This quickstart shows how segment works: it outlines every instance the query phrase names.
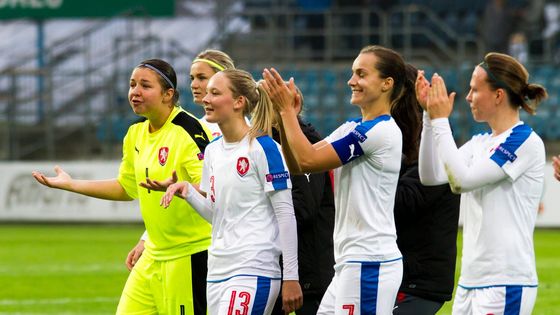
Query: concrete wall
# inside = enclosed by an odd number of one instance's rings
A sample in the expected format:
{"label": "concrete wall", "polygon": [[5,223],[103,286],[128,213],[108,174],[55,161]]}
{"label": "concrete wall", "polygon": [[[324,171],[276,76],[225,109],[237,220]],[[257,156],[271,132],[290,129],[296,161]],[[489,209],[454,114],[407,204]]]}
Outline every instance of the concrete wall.
{"label": "concrete wall", "polygon": [[[49,176],[54,176],[54,162],[23,163],[18,162],[16,163],[0,163],[0,221],[88,221],[111,222],[140,222],[141,218],[138,202],[134,201],[127,202],[102,200],[60,190],[48,188],[38,183],[31,175],[32,170],[38,170]],[[115,178],[118,174],[119,161],[109,161],[89,162],[61,162],[60,166],[74,178],[79,179],[102,179]]]}

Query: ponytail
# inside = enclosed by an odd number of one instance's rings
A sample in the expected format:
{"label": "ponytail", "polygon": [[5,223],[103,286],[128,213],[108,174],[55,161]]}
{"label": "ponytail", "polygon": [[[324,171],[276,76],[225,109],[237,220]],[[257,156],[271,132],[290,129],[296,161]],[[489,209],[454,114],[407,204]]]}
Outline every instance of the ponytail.
{"label": "ponytail", "polygon": [[256,83],[256,89],[258,97],[254,102],[254,106],[251,113],[251,127],[249,131],[250,137],[256,137],[261,135],[266,134],[272,137],[272,129],[275,124],[279,121],[277,115],[274,109],[272,101],[260,82]]}

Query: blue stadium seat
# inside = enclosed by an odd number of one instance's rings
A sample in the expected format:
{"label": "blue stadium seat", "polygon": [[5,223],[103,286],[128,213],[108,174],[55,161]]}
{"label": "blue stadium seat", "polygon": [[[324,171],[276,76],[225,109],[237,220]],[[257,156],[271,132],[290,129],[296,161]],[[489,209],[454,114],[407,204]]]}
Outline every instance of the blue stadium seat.
{"label": "blue stadium seat", "polygon": [[324,110],[331,110],[337,107],[338,105],[338,101],[336,95],[332,92],[334,91],[328,91],[328,90],[321,94],[323,95],[321,103]]}
{"label": "blue stadium seat", "polygon": [[531,74],[532,74],[532,79],[531,77],[529,81],[544,85],[546,87],[548,86],[552,78],[555,76],[556,72],[551,66],[540,66],[534,68]]}
{"label": "blue stadium seat", "polygon": [[322,76],[323,82],[323,86],[328,90],[326,91],[330,90],[334,92],[337,87],[337,76],[336,72],[332,71],[328,70],[323,71]]}
{"label": "blue stadium seat", "polygon": [[131,124],[140,118],[137,116],[127,115],[127,117],[122,117],[115,115],[111,115],[111,116],[104,118],[98,125],[96,129],[96,136],[99,141],[109,143],[120,143],[124,138]]}
{"label": "blue stadium seat", "polygon": [[344,122],[344,118],[343,120],[336,112],[331,112],[329,113],[325,113],[325,115],[322,120],[321,129],[321,134],[325,135],[325,136],[329,134],[333,131],[340,125]]}
{"label": "blue stadium seat", "polygon": [[[476,36],[478,32],[477,27],[479,23],[479,16],[475,10],[469,10],[464,13],[464,14],[461,19],[460,26],[461,27],[456,30],[459,30],[462,34],[467,35]],[[460,1],[463,2],[467,2],[465,1]]]}
{"label": "blue stadium seat", "polygon": [[322,109],[322,105],[320,101],[318,93],[307,93],[302,90],[303,97],[304,99],[304,107],[311,111],[312,110],[320,110]]}
{"label": "blue stadium seat", "polygon": [[546,140],[559,141],[560,139],[560,113],[558,112],[554,114],[549,116],[547,120],[547,126],[543,138]]}

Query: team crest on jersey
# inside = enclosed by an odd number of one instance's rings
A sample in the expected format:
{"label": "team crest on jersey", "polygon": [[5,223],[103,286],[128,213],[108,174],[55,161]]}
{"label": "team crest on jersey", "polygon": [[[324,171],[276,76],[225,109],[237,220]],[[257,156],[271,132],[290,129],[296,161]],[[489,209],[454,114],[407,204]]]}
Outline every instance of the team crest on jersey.
{"label": "team crest on jersey", "polygon": [[237,163],[236,167],[237,169],[237,173],[242,177],[246,175],[249,170],[249,162],[248,158],[244,157],[239,157]]}
{"label": "team crest on jersey", "polygon": [[159,149],[158,156],[158,160],[160,165],[164,166],[166,163],[168,158],[169,152],[169,148],[167,147],[162,147]]}

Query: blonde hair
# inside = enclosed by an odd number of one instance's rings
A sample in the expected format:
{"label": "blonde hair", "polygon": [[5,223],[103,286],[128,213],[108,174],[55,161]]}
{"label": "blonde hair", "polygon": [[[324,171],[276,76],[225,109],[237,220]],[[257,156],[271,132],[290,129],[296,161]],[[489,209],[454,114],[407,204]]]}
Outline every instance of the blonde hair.
{"label": "blonde hair", "polygon": [[227,69],[221,72],[229,79],[230,83],[229,87],[232,92],[234,99],[242,95],[245,100],[245,106],[243,112],[244,116],[251,115],[251,126],[249,132],[250,137],[254,138],[265,134],[272,137],[272,128],[275,122],[279,121],[274,110],[272,102],[261,84],[257,83],[250,74],[246,71],[238,69]]}
{"label": "blonde hair", "polygon": [[[225,69],[235,69],[234,63],[231,57],[227,54],[219,50],[208,49],[201,52],[196,56],[195,60],[200,59],[204,60],[205,59],[211,61],[211,63],[208,63],[216,73]],[[213,63],[217,64],[223,68],[221,69],[212,64]]]}

